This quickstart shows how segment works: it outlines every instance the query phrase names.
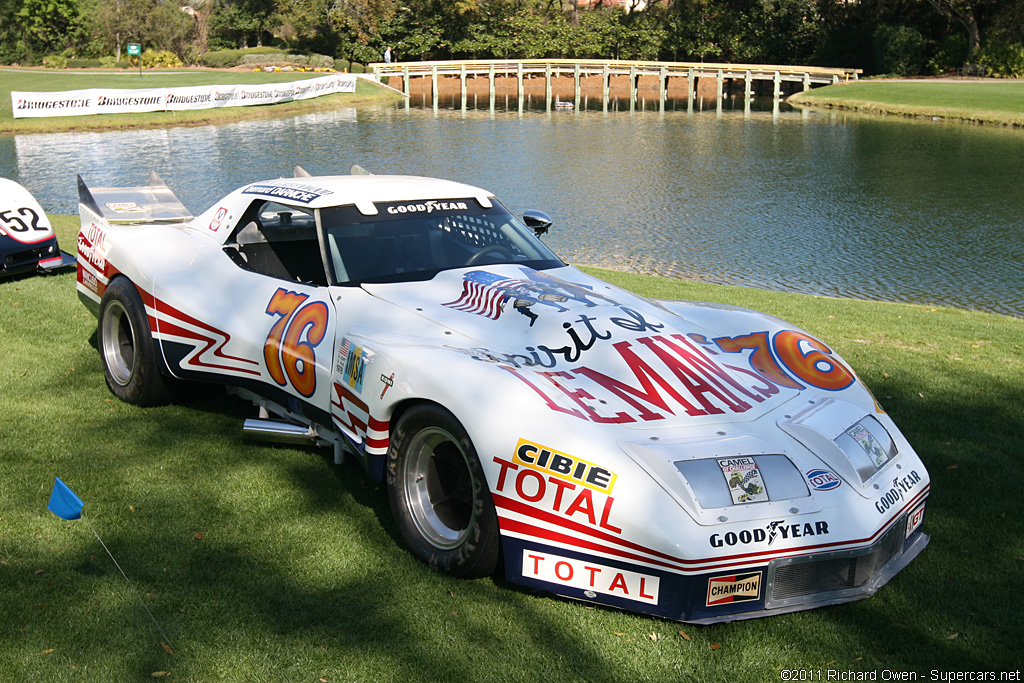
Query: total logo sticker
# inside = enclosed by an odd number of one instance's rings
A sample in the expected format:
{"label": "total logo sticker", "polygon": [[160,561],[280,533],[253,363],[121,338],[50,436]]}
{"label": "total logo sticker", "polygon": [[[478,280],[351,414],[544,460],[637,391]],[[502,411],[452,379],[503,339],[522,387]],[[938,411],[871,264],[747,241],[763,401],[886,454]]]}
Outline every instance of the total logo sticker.
{"label": "total logo sticker", "polygon": [[833,490],[841,486],[842,482],[840,477],[830,470],[818,468],[808,471],[805,475],[811,487],[817,491],[828,491]]}
{"label": "total logo sticker", "polygon": [[659,577],[576,559],[568,558],[544,552],[523,550],[522,576],[582,590],[587,597],[594,597],[598,593],[656,605],[658,601],[660,582]]}

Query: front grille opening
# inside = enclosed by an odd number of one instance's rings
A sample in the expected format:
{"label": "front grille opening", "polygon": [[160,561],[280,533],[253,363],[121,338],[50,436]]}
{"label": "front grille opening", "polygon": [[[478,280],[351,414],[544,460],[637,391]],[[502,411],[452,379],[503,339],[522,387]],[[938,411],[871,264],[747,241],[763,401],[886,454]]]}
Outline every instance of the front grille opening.
{"label": "front grille opening", "polygon": [[770,602],[798,602],[797,598],[812,596],[827,598],[830,593],[856,590],[865,586],[895,557],[901,552],[903,543],[903,525],[895,524],[878,543],[867,549],[839,555],[813,556],[786,561],[775,568],[772,581]]}
{"label": "front grille opening", "polygon": [[5,258],[7,265],[14,266],[39,260],[52,252],[52,248],[48,246],[44,246],[21,251],[8,253]]}

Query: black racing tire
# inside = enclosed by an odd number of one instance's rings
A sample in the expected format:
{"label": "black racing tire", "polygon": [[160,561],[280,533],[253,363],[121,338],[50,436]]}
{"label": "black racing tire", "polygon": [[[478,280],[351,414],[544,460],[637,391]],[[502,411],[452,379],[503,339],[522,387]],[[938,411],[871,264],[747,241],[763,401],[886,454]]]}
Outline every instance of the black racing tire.
{"label": "black racing tire", "polygon": [[148,317],[140,295],[131,281],[124,277],[118,277],[109,284],[101,300],[99,315],[98,344],[107,385],[115,396],[126,403],[138,406],[150,406],[163,404],[171,401],[172,393],[160,370],[160,359],[150,332]]}
{"label": "black racing tire", "polygon": [[497,515],[478,455],[467,433],[451,413],[435,404],[419,404],[402,414],[391,437],[387,466],[388,495],[392,511],[405,542],[416,556],[430,566],[460,578],[475,578],[494,574],[500,555],[500,537]]}

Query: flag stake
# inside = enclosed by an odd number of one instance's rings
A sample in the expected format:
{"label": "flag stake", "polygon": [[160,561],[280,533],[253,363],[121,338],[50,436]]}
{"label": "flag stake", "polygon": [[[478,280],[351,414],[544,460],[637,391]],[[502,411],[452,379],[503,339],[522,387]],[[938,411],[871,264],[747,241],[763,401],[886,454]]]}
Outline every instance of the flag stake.
{"label": "flag stake", "polygon": [[143,607],[151,619],[166,643],[173,649],[173,645],[167,636],[135,587],[121,568],[112,554],[93,527],[83,511],[81,515],[100,543],[126,582],[135,594]]}

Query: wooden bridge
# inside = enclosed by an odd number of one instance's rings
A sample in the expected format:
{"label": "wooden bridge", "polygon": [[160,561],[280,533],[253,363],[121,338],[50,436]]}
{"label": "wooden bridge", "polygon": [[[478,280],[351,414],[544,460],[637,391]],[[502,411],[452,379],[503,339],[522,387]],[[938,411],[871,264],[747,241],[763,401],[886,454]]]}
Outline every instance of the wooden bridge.
{"label": "wooden bridge", "polygon": [[[485,79],[492,109],[499,90],[517,97],[520,107],[527,95],[538,94],[542,82],[547,108],[571,104],[578,107],[582,96],[600,92],[606,111],[613,90],[624,95],[628,86],[630,111],[643,92],[655,95],[662,111],[669,96],[692,100],[696,97],[716,97],[718,101],[741,85],[744,98],[754,97],[756,87],[763,92],[770,83],[773,99],[782,99],[784,83],[791,89],[807,90],[816,85],[843,83],[858,79],[861,69],[796,66],[614,60],[529,59],[525,60],[478,60],[378,63],[370,64],[375,78],[389,77],[389,83],[407,95],[430,92],[432,102],[436,105],[443,90],[454,95],[454,84],[458,83],[464,110],[469,90],[480,95]],[[556,98],[555,92],[568,94],[570,86],[573,99],[569,102]]]}

